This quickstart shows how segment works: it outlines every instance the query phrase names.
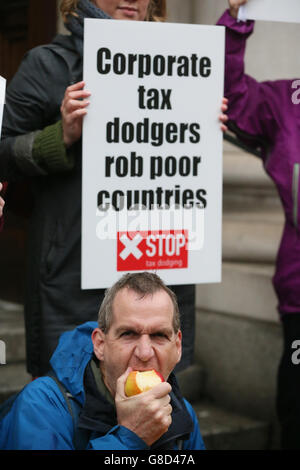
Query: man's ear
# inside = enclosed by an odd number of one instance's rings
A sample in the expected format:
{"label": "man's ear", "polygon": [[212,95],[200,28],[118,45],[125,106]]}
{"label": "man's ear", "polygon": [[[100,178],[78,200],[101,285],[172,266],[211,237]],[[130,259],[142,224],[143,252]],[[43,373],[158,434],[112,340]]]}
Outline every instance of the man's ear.
{"label": "man's ear", "polygon": [[101,329],[97,328],[92,332],[91,338],[93,343],[94,351],[95,354],[97,358],[101,361],[103,361],[104,357],[104,348],[105,338],[105,334]]}
{"label": "man's ear", "polygon": [[178,358],[177,364],[180,360],[182,355],[182,333],[180,329],[177,334],[177,336],[175,342],[177,350]]}

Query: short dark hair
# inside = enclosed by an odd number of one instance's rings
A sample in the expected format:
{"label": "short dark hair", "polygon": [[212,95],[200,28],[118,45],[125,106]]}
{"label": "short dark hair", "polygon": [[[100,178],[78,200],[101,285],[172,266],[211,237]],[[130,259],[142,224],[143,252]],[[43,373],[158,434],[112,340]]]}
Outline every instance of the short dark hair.
{"label": "short dark hair", "polygon": [[173,329],[176,334],[180,328],[180,315],[176,295],[172,290],[168,288],[159,276],[153,273],[147,272],[141,272],[139,273],[129,273],[124,275],[110,288],[106,290],[105,296],[100,308],[98,315],[98,324],[100,329],[105,333],[109,330],[112,322],[113,312],[113,302],[117,293],[122,289],[127,288],[132,290],[141,296],[141,298],[147,295],[152,295],[157,292],[163,290],[168,294],[173,304]]}

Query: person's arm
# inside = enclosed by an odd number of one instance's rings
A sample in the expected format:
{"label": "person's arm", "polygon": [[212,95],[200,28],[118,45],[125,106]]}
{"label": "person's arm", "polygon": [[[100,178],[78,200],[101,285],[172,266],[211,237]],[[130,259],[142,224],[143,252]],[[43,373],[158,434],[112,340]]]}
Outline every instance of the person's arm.
{"label": "person's arm", "polygon": [[82,81],[67,87],[60,109],[61,113],[61,119],[55,124],[48,126],[35,137],[33,145],[33,152],[32,154],[34,162],[42,168],[48,173],[68,171],[74,167],[74,157],[72,151],[72,146],[81,138],[83,119],[87,112],[86,108],[89,104],[88,98],[90,94],[84,87],[85,83]]}
{"label": "person's arm", "polygon": [[[0,425],[1,436],[0,437],[0,447],[10,450],[74,450],[73,437],[73,421],[67,407],[65,399],[52,379],[47,377],[43,377],[31,382],[22,392],[15,401],[11,410]],[[123,426],[117,425],[109,431],[106,435],[95,438],[91,438],[87,445],[87,450],[143,450],[148,448],[146,443],[133,432]]]}
{"label": "person's arm", "polygon": [[113,428],[105,435],[101,437],[95,438],[90,440],[88,444],[87,450],[149,450],[149,447],[147,445],[137,434],[125,427],[120,425],[118,425]]}
{"label": "person's arm", "polygon": [[[68,87],[64,96],[59,97],[63,103],[60,110],[57,104],[57,90],[63,90],[62,86],[57,86],[55,71],[57,67],[57,59],[48,49],[37,48],[27,53],[18,71],[7,88],[6,102],[3,119],[3,139],[0,144],[0,174],[7,180],[13,180],[24,176],[36,176],[67,171],[74,167],[74,158],[72,150],[72,145],[76,140],[65,142],[69,127],[74,128],[74,111],[77,112],[77,108],[82,109],[89,103],[78,99],[70,103],[72,95],[66,99]],[[89,96],[88,92],[82,90],[78,92],[83,97]],[[82,128],[83,113],[78,119]],[[77,141],[81,134],[80,128],[80,134],[76,136]],[[65,75],[69,74],[66,67]],[[64,66],[60,62],[60,67]]]}
{"label": "person's arm", "polygon": [[73,423],[64,398],[57,386],[51,378],[39,378],[27,385],[14,402],[10,412],[6,415],[1,423],[1,430],[0,447],[9,450],[70,450],[74,447],[72,442],[73,434]]}
{"label": "person's arm", "polygon": [[[230,129],[230,123],[234,123],[240,130],[251,136],[263,137],[268,139],[272,139],[277,128],[277,109],[279,99],[276,82],[258,82],[254,79],[245,73],[244,58],[247,38],[253,33],[254,21],[239,21],[230,14],[230,10],[227,10],[218,21],[218,25],[226,26],[225,74],[225,95],[228,100],[228,107],[229,127]],[[234,0],[229,0],[232,4]]]}

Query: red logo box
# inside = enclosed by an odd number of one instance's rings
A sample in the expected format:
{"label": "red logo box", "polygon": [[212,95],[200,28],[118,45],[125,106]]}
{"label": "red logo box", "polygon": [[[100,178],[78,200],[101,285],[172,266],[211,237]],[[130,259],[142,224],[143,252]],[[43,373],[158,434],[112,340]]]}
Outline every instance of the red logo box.
{"label": "red logo box", "polygon": [[118,232],[117,243],[117,271],[135,271],[148,270],[171,269],[180,269],[188,267],[188,230],[160,230],[158,231],[142,231]]}

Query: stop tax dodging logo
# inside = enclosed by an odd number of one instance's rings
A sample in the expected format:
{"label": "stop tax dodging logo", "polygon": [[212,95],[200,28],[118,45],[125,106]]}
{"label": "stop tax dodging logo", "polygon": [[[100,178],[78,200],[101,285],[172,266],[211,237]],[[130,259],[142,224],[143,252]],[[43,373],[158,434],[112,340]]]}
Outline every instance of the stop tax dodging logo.
{"label": "stop tax dodging logo", "polygon": [[118,232],[117,243],[117,271],[135,271],[151,269],[161,269],[188,268],[188,230],[160,230],[158,231],[152,231]]}

